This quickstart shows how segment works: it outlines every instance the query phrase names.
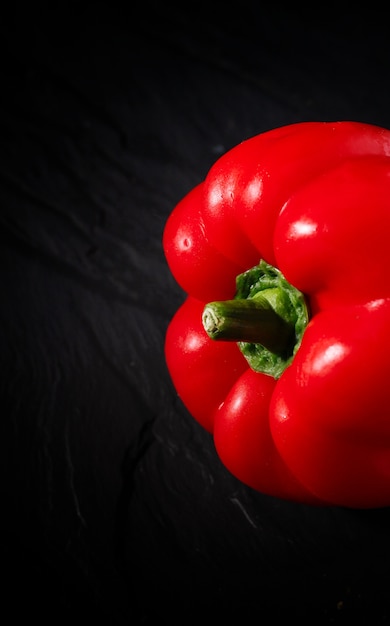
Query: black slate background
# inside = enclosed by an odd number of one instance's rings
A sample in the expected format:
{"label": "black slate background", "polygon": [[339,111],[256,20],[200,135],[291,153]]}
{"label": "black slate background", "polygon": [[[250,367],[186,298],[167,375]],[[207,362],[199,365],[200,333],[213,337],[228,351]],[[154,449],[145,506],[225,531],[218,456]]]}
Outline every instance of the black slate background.
{"label": "black slate background", "polygon": [[302,9],[245,0],[232,7],[222,3],[190,3],[180,6],[146,1],[140,6],[117,3],[55,3],[44,7],[34,4],[1,11],[0,182],[0,254],[1,532],[0,537],[1,609],[8,623],[37,618],[41,624],[94,623],[97,619],[109,625],[196,624],[215,615],[218,623],[267,624],[286,618],[309,624],[390,624],[390,512],[311,508],[266,497],[242,486],[218,463],[211,438],[192,420],[177,398],[164,365],[163,343],[166,326],[184,296],[166,268],[161,246],[162,229],[172,208],[188,190],[200,181],[217,157],[243,139],[276,126],[306,120],[354,119],[390,127],[389,46],[385,17],[372,6],[349,13],[336,4]]}

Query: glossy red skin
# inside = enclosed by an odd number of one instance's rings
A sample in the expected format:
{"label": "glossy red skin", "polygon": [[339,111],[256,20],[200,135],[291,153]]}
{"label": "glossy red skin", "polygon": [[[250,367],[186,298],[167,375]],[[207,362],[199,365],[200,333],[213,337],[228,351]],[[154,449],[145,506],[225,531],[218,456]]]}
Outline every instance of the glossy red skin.
{"label": "glossy red skin", "polygon": [[[168,327],[165,344],[167,365],[180,399],[198,422],[213,435],[218,455],[229,471],[248,486],[270,495],[300,502],[362,508],[390,505],[390,405],[389,401],[390,293],[389,267],[390,257],[390,132],[378,127],[351,122],[308,122],[277,129],[247,140],[219,159],[202,182],[179,203],[167,221],[162,242],[170,270],[188,296]],[[278,380],[251,370],[235,343],[211,341],[203,329],[201,318],[204,305],[211,300],[228,299],[234,295],[236,275],[257,264],[261,258],[279,268],[290,283],[305,293],[312,316],[296,356]]]}

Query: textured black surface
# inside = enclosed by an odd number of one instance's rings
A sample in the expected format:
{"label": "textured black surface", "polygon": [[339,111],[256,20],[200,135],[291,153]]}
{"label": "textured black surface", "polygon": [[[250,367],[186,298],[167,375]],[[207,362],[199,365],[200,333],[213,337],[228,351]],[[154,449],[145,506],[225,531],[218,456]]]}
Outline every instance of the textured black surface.
{"label": "textured black surface", "polygon": [[2,39],[0,118],[1,426],[0,438],[2,521],[1,535],[2,611],[12,610],[13,622],[26,613],[46,624],[102,620],[109,625],[194,624],[214,613],[220,623],[269,624],[282,617],[310,624],[390,623],[390,519],[388,510],[362,512],[304,507],[262,496],[240,485],[217,461],[211,438],[191,419],[176,396],[165,367],[163,345],[166,326],[184,296],[166,268],[161,246],[162,231],[168,215],[178,200],[202,178],[219,155],[242,140],[266,129],[298,121],[351,119],[390,126],[389,48],[385,17],[376,12],[345,14],[331,7],[321,13],[244,1],[231,8],[217,3],[189,3],[181,8],[148,2],[126,11],[120,3],[81,5],[62,2],[42,10],[34,3],[1,16]]}

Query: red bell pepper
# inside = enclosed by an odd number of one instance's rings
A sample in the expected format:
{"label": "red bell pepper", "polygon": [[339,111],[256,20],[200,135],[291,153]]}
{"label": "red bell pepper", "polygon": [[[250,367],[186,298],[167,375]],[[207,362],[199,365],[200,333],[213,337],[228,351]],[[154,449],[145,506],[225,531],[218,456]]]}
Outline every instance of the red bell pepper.
{"label": "red bell pepper", "polygon": [[271,130],[242,142],[217,160],[205,178],[178,203],[167,220],[162,244],[170,271],[187,296],[168,326],[165,344],[167,366],[180,399],[195,419],[214,436],[216,450],[223,464],[238,480],[265,494],[304,503],[365,508],[390,506],[390,404],[389,400],[390,352],[390,131],[370,124],[347,122],[305,122]]}

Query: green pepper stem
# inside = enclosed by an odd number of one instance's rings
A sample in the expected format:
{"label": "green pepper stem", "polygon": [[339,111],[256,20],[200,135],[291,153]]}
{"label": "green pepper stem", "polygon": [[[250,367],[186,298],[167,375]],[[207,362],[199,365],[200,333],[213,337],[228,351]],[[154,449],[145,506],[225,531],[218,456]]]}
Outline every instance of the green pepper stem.
{"label": "green pepper stem", "polygon": [[240,299],[212,302],[206,305],[203,312],[202,320],[204,328],[210,338],[214,340],[219,340],[241,342],[251,342],[260,344],[275,354],[283,355],[289,351],[294,340],[294,326],[285,321],[272,307],[265,297],[257,297],[252,299]]}

